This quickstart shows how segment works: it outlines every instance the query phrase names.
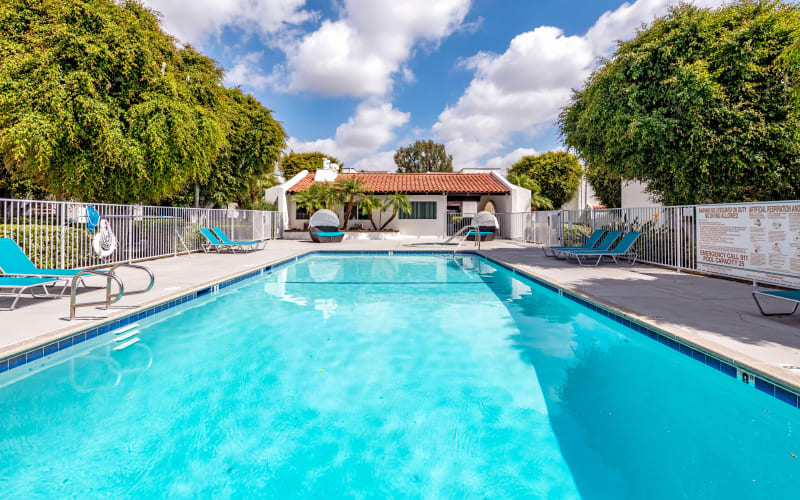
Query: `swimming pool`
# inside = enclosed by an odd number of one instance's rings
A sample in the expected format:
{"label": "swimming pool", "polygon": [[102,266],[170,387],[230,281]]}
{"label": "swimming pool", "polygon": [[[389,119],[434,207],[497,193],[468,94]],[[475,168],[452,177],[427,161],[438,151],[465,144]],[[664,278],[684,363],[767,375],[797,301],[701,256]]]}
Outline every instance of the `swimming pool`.
{"label": "swimming pool", "polygon": [[800,485],[800,439],[793,431],[800,411],[510,271],[476,256],[422,255],[329,255],[310,256],[139,322],[138,342],[115,352],[113,335],[105,335],[1,375],[0,496],[83,497],[214,497],[329,498],[335,497],[566,498],[792,498]]}

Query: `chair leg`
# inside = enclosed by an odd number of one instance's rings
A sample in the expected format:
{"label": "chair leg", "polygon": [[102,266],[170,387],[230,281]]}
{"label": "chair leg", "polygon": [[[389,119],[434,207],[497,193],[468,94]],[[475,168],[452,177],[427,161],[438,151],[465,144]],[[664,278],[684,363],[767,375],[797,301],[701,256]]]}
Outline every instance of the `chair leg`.
{"label": "chair leg", "polygon": [[[800,305],[800,302],[795,302],[794,307],[791,312],[787,313],[766,313],[758,299],[758,295],[763,295],[759,292],[752,292],[753,297],[759,310],[762,315],[767,316],[776,316],[793,315],[797,310]],[[779,300],[786,300],[784,299],[776,298]]]}

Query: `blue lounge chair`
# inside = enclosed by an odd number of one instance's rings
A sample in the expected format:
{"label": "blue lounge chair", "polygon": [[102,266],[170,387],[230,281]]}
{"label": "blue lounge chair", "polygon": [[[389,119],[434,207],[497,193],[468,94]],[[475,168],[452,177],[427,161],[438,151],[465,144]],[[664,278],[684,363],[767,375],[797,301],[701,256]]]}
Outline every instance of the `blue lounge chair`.
{"label": "blue lounge chair", "polygon": [[[14,310],[23,293],[27,291],[35,298],[56,298],[59,296],[50,295],[47,290],[47,285],[54,285],[64,280],[63,279],[41,278],[11,277],[3,276],[0,279],[0,290],[6,290],[10,291],[9,296],[14,297],[10,306],[5,308],[0,308],[0,310]],[[38,296],[33,290],[38,287],[42,287],[44,293]]]}
{"label": "blue lounge chair", "polygon": [[234,241],[230,240],[224,232],[218,227],[214,227],[212,230],[218,238],[223,244],[235,245],[239,245],[243,249],[260,250],[264,248],[266,244],[266,241],[250,240],[240,240]]}
{"label": "blue lounge chair", "polygon": [[[21,277],[65,278],[71,278],[84,270],[79,269],[40,269],[33,263],[15,241],[10,238],[0,238],[0,271],[7,275]],[[103,273],[107,271],[98,269],[92,272]]]}
{"label": "blue lounge chair", "polygon": [[[786,291],[778,290],[773,291],[757,291],[753,292],[753,297],[761,314],[765,316],[791,315],[795,313],[800,305],[800,290],[790,290]],[[794,306],[791,312],[785,312],[769,313],[765,312],[759,299],[762,295],[765,298],[771,298],[783,302],[793,303]]]}
{"label": "blue lounge chair", "polygon": [[561,258],[566,258],[566,253],[595,252],[609,251],[622,233],[621,231],[608,231],[603,237],[596,247],[592,248],[570,248],[562,250],[558,250],[556,253],[556,257]]}
{"label": "blue lounge chair", "polygon": [[219,239],[214,232],[207,228],[200,228],[199,230],[206,239],[207,243],[202,244],[201,247],[206,254],[211,249],[218,251],[230,250],[230,251],[235,253],[240,247],[240,245],[235,243],[225,243],[219,240]]}
{"label": "blue lounge chair", "polygon": [[595,249],[566,251],[562,252],[568,261],[572,256],[578,261],[579,265],[585,265],[582,259],[596,257],[595,267],[599,264],[603,257],[611,257],[615,264],[618,264],[618,258],[627,258],[631,259],[631,266],[634,266],[639,255],[631,250],[635,242],[641,234],[640,232],[630,232],[625,234],[616,246],[611,250],[599,250]]}
{"label": "blue lounge chair", "polygon": [[[545,256],[552,256],[556,256],[559,251],[565,251],[579,248],[586,249],[593,249],[606,233],[606,230],[595,230],[582,246],[564,246],[542,247],[543,252]],[[548,249],[551,253],[548,255]]]}

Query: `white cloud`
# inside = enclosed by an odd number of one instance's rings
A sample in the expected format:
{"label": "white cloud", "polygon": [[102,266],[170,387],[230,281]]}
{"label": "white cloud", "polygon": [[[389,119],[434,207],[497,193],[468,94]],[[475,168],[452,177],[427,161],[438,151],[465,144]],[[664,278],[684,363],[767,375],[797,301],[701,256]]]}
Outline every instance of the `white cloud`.
{"label": "white cloud", "polygon": [[[552,126],[561,108],[568,103],[572,88],[579,88],[598,63],[599,58],[610,55],[616,46],[616,40],[632,38],[639,26],[666,12],[668,6],[678,2],[674,0],[638,0],[633,3],[625,3],[615,10],[604,13],[584,36],[567,36],[558,27],[542,26],[516,36],[503,54],[481,52],[462,62],[462,66],[474,71],[473,79],[455,105],[444,110],[433,127],[434,134],[445,143],[459,167],[476,167],[484,156],[501,150],[515,134],[522,132],[534,135]],[[712,6],[721,4],[722,0],[700,0],[697,4]]]}
{"label": "white cloud", "polygon": [[295,41],[281,44],[287,56],[285,89],[289,91],[312,91],[324,94],[361,97],[385,95],[391,90],[394,76],[398,74],[407,81],[414,76],[403,64],[410,56],[415,46],[420,43],[436,43],[459,28],[470,7],[470,0],[404,0],[345,0],[340,20],[324,20],[319,28]]}
{"label": "white cloud", "polygon": [[485,165],[487,168],[507,170],[515,163],[525,156],[530,156],[540,154],[535,149],[529,148],[518,148],[505,155],[493,157],[486,161]]}
{"label": "white cloud", "polygon": [[299,24],[314,18],[315,13],[302,9],[306,0],[144,0],[144,4],[162,13],[165,29],[182,41],[199,44],[210,37],[219,36],[224,28],[233,27],[264,35],[276,33],[288,25]]}
{"label": "white cloud", "polygon": [[383,151],[363,158],[351,166],[360,171],[396,171],[396,166],[394,159],[395,151]]}
{"label": "white cloud", "polygon": [[305,152],[320,151],[335,156],[346,163],[362,159],[377,152],[395,138],[395,129],[404,125],[410,120],[410,114],[394,109],[391,103],[365,101],[358,106],[354,115],[349,118],[346,122],[338,126],[334,137],[305,142],[290,137],[288,141],[288,148],[297,152]]}
{"label": "white cloud", "polygon": [[260,68],[259,62],[263,54],[262,52],[253,52],[243,56],[239,56],[234,59],[234,67],[225,72],[225,85],[229,87],[240,86],[247,89],[262,90],[274,81],[274,77],[263,73]]}

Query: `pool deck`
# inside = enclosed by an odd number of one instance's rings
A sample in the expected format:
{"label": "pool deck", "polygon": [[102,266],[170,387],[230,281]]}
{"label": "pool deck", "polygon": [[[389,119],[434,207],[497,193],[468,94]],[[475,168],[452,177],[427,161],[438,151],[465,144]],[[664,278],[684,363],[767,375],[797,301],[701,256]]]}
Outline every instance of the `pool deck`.
{"label": "pool deck", "polygon": [[[544,256],[539,248],[511,241],[484,242],[481,253],[556,285],[618,310],[690,343],[755,369],[800,390],[800,316],[764,317],[759,314],[751,295],[754,287],[744,283],[700,276],[644,265],[628,268],[605,264],[598,267],[582,267]],[[79,308],[75,321],[68,321],[69,298],[50,300],[21,299],[16,311],[0,311],[0,359],[43,345],[139,309],[148,307],[263,266],[314,250],[409,250],[408,241],[346,241],[339,244],[314,244],[309,241],[275,240],[268,243],[265,250],[246,254],[196,254],[154,260],[143,263],[156,274],[156,284],[149,293],[125,297],[109,311],[96,307]],[[146,284],[144,279],[131,270],[120,272],[128,289]],[[79,294],[80,301],[100,300],[104,292],[92,291]],[[3,297],[2,307],[8,306],[8,298]],[[465,245],[466,250],[475,249]]]}

